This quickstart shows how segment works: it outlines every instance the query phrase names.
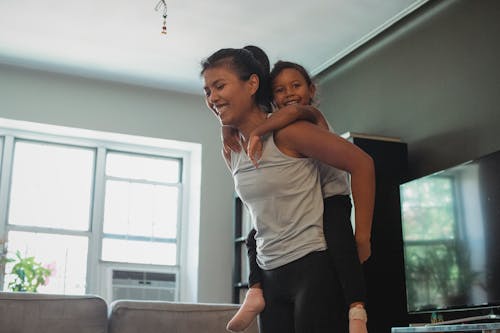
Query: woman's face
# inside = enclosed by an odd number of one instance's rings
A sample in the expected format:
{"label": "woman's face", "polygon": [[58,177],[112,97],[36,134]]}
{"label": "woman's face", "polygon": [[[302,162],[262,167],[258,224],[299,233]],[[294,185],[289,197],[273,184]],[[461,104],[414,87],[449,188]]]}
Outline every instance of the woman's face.
{"label": "woman's face", "polygon": [[285,68],[278,74],[272,83],[272,89],[274,101],[277,107],[281,108],[288,105],[295,104],[310,105],[315,93],[315,85],[308,85],[306,80],[298,70],[291,68]]}
{"label": "woman's face", "polygon": [[237,126],[242,116],[253,104],[254,86],[251,82],[252,78],[247,81],[243,81],[238,77],[234,71],[224,66],[206,69],[203,74],[205,98],[207,105],[215,114],[219,119],[222,125]]}

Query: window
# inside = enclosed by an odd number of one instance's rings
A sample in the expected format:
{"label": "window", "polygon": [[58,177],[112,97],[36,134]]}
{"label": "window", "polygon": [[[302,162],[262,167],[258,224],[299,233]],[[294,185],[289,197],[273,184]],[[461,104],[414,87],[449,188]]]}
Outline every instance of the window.
{"label": "window", "polygon": [[102,259],[107,261],[130,262],[146,264],[177,265],[177,238],[179,197],[181,186],[180,163],[179,159],[153,157],[112,152],[107,154],[106,163],[106,183],[104,217],[102,253]]}
{"label": "window", "polygon": [[[51,287],[54,292],[67,293],[84,293],[86,284],[86,271],[81,269],[87,264],[88,236],[81,231],[89,231],[90,219],[90,207],[93,178],[94,152],[90,149],[27,141],[15,141],[14,145],[11,183],[7,222],[10,227],[7,235],[8,243],[8,254],[11,258],[18,251],[24,256],[35,256],[36,260],[52,265],[53,271]],[[39,291],[51,290],[46,286],[42,286]],[[7,282],[14,277],[8,275]]]}
{"label": "window", "polygon": [[[192,159],[199,161],[199,145],[163,140],[109,134],[110,140],[101,131],[91,135],[83,130],[71,129],[76,134],[70,136],[67,128],[57,134],[37,123],[43,129],[39,131],[0,127],[0,253],[12,259],[18,251],[24,256],[34,256],[35,260],[54,270],[47,285],[38,288],[39,292],[70,294],[94,293],[110,300],[109,287],[113,284],[110,272],[118,270],[137,271],[177,277],[174,281],[192,280],[191,274],[198,275],[181,264],[180,260],[190,241],[189,236],[181,243],[183,224],[189,224],[193,229],[193,217],[189,205],[194,197],[185,190],[192,189],[191,174],[197,180],[199,176],[193,172]],[[9,273],[13,264],[0,265],[0,290],[5,290],[13,277]],[[181,298],[176,285],[169,297]],[[198,209],[198,202],[194,202],[191,209]]]}

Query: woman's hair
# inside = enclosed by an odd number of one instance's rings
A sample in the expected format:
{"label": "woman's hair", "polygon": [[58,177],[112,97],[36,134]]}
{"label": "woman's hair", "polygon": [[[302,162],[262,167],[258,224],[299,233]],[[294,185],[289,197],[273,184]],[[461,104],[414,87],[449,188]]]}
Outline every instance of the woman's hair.
{"label": "woman's hair", "polygon": [[[292,62],[278,60],[274,65],[270,73],[269,78],[270,86],[272,86],[272,83],[281,72],[286,69],[294,69],[298,71],[302,75],[306,82],[308,86],[314,85],[314,84],[308,72],[302,65]],[[311,98],[310,104],[316,104],[316,100]]]}
{"label": "woman's hair", "polygon": [[260,48],[256,46],[252,45],[248,45],[242,48],[250,51],[255,58],[261,65],[263,68],[264,72],[268,74],[270,71],[270,62],[268,57],[266,53]]}
{"label": "woman's hair", "polygon": [[240,80],[247,81],[253,73],[259,77],[259,87],[255,95],[255,99],[256,103],[266,108],[266,111],[269,111],[271,100],[271,93],[269,77],[269,71],[270,67],[269,60],[265,52],[256,46],[248,45],[241,49],[229,48],[220,49],[201,62],[202,69],[201,76],[208,69],[224,66],[226,66],[236,73]]}

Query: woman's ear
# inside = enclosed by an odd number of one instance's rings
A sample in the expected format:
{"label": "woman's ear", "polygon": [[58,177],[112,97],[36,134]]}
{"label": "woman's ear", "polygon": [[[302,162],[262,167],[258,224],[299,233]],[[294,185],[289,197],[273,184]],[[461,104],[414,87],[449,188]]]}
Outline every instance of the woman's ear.
{"label": "woman's ear", "polygon": [[254,74],[252,74],[248,80],[247,82],[250,90],[250,94],[253,95],[258,91],[260,85],[260,81],[258,75]]}

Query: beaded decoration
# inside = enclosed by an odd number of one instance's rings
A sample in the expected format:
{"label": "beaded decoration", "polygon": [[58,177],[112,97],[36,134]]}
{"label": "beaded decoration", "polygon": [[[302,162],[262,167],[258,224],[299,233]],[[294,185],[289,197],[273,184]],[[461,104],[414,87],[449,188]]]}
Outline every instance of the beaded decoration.
{"label": "beaded decoration", "polygon": [[161,33],[166,35],[167,33],[167,29],[166,25],[167,21],[166,19],[167,17],[167,5],[165,0],[160,0],[155,7],[155,10],[158,11],[162,8],[163,8],[163,13],[162,15],[163,19],[163,23]]}

